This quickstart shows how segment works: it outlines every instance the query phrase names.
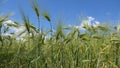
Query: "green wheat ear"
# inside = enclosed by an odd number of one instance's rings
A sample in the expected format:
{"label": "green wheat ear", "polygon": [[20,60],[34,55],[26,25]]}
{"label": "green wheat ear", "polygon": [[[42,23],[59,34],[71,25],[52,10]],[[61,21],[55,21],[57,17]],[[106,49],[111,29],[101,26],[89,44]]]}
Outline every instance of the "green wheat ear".
{"label": "green wheat ear", "polygon": [[3,45],[3,40],[1,35],[2,33],[2,25],[5,20],[11,15],[9,14],[5,15],[4,14],[1,18],[0,16],[0,40],[2,43],[2,47]]}
{"label": "green wheat ear", "polygon": [[1,30],[3,22],[10,16],[12,15],[10,14],[6,14],[8,15],[4,15],[0,17],[0,33],[1,35]]}
{"label": "green wheat ear", "polygon": [[8,27],[9,26],[19,27],[21,25],[19,23],[15,22],[14,23],[16,24],[7,23]]}
{"label": "green wheat ear", "polygon": [[21,10],[22,19],[23,19],[26,30],[27,28],[28,33],[30,33],[30,29],[29,25],[30,21],[29,23],[29,18],[25,15],[23,11]]}
{"label": "green wheat ear", "polygon": [[46,20],[50,22],[51,21],[49,13],[45,12],[44,11],[43,16]]}
{"label": "green wheat ear", "polygon": [[10,16],[12,15],[10,14],[6,14],[8,15],[2,15],[4,16],[0,17],[0,26],[2,26],[2,23]]}
{"label": "green wheat ear", "polygon": [[38,29],[40,30],[41,29],[40,20],[40,11],[39,6],[36,0],[34,0],[32,3],[32,8],[33,10],[36,14],[38,21]]}
{"label": "green wheat ear", "polygon": [[32,3],[32,7],[38,18],[40,17],[40,11],[37,3],[36,0],[33,2]]}
{"label": "green wheat ear", "polygon": [[48,12],[44,12],[43,15],[43,16],[46,20],[50,22],[51,34],[52,35],[53,30],[52,29],[52,25],[49,13]]}

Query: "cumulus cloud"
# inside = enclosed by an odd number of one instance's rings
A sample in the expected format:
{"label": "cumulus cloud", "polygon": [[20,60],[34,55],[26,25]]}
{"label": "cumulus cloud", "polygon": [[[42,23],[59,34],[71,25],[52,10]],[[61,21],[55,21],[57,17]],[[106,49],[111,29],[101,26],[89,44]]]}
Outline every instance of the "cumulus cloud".
{"label": "cumulus cloud", "polygon": [[11,20],[7,20],[9,21],[6,21],[2,24],[6,26],[8,25],[6,24],[16,24]]}
{"label": "cumulus cloud", "polygon": [[[4,22],[3,24],[5,27],[8,27],[10,31],[11,30],[12,32],[14,32],[15,35],[18,36],[21,32],[25,31],[25,27],[21,25],[16,24],[14,21],[10,20]],[[16,25],[16,26],[15,25]],[[17,25],[18,25],[18,26]],[[16,27],[17,26],[17,27]]]}
{"label": "cumulus cloud", "polygon": [[[8,28],[8,29],[9,30],[1,35],[8,36],[13,36],[17,39],[15,40],[21,40],[25,39],[26,36],[32,36],[32,34],[33,32],[35,36],[36,35],[38,34],[36,29],[34,27],[33,29],[34,25],[32,28],[30,28],[31,33],[28,34],[28,32],[26,28],[23,24],[19,24],[11,20],[10,20],[3,22],[2,26],[3,25],[4,26],[3,29]],[[31,26],[32,26],[32,25],[31,24]]]}
{"label": "cumulus cloud", "polygon": [[[25,32],[26,31],[26,29],[24,25],[18,25],[18,24],[16,24],[14,21],[11,20],[7,20],[7,21],[3,22],[3,26],[4,26],[4,28],[9,28],[9,31],[5,33],[2,33],[3,36],[13,36],[16,37],[16,40],[23,40],[23,37],[25,37],[26,36],[27,32]],[[11,33],[13,33],[12,35]],[[17,27],[16,27],[17,26]],[[22,33],[22,34],[21,33]],[[20,34],[21,34],[21,35]],[[19,36],[20,35],[20,36]]]}
{"label": "cumulus cloud", "polygon": [[25,31],[25,27],[24,26],[20,26],[20,27],[14,29],[15,33],[16,37],[17,36],[21,33]]}
{"label": "cumulus cloud", "polygon": [[88,15],[87,19],[88,17],[88,22],[90,22],[96,19],[94,18],[90,16],[90,18]]}
{"label": "cumulus cloud", "polygon": [[90,28],[92,27],[96,27],[100,25],[100,22],[95,20],[96,19],[90,16],[88,16],[87,19],[83,20],[80,25],[75,26],[73,27],[81,30],[85,30],[84,26],[85,27],[86,26]]}
{"label": "cumulus cloud", "polygon": [[101,24],[100,23],[99,21],[95,21],[93,24],[93,27],[97,27]]}

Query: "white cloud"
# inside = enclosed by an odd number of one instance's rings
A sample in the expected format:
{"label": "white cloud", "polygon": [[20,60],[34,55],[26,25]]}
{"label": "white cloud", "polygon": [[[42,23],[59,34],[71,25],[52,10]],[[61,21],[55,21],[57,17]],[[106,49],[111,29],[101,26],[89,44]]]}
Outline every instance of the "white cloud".
{"label": "white cloud", "polygon": [[22,32],[26,31],[25,30],[25,27],[23,26],[19,26],[18,28],[14,28],[15,34],[17,36]]}
{"label": "white cloud", "polygon": [[[24,36],[25,37],[27,33],[27,31],[21,35],[19,37],[19,33],[20,34],[26,30],[25,26],[16,24],[16,23],[13,22],[15,21],[9,20],[4,22],[3,21],[3,25],[6,29],[8,27],[10,31],[2,34],[4,36],[12,36],[16,37],[17,40],[22,40]],[[18,27],[12,26],[13,25],[18,25]],[[10,34],[11,32],[15,34]]]}
{"label": "white cloud", "polygon": [[94,18],[90,16],[91,17],[87,17],[87,19],[82,21],[80,25],[76,26],[73,27],[76,28],[80,30],[85,30],[84,26],[86,26],[90,28],[93,26],[94,27],[96,27],[100,25],[100,22],[95,20],[95,18]]}
{"label": "white cloud", "polygon": [[[6,27],[9,27],[9,31],[10,29],[13,33],[14,31],[14,33],[17,37],[21,32],[25,31],[25,27],[21,25],[17,26],[19,27],[11,26],[13,25],[17,25],[17,24],[13,22],[15,21],[10,20],[6,21],[2,24]],[[9,24],[11,24],[11,25],[10,27]]]}
{"label": "white cloud", "polygon": [[90,25],[91,26],[92,25],[92,21],[94,21],[96,19],[94,18],[90,16],[91,17],[87,17],[87,20],[86,20],[89,26]]}
{"label": "white cloud", "polygon": [[74,28],[81,30],[85,30],[85,27],[84,29],[81,25],[79,26],[74,26]]}
{"label": "white cloud", "polygon": [[100,22],[95,20],[95,18],[94,18],[90,16],[90,18],[89,16],[87,20],[86,20],[89,27],[93,27],[91,26],[96,27],[101,24],[100,23]]}
{"label": "white cloud", "polygon": [[[3,24],[4,28],[2,29],[7,28],[10,30],[5,33],[2,34],[5,36],[13,36],[17,39],[15,40],[25,40],[25,37],[28,36],[32,36],[32,35],[33,32],[35,36],[36,35],[38,34],[34,29],[30,28],[30,30],[32,33],[28,34],[28,32],[26,28],[23,24],[17,24],[13,21],[11,20],[10,20],[3,22]],[[17,27],[16,28],[16,26],[17,26]],[[12,33],[12,34],[11,35],[11,33]]]}
{"label": "white cloud", "polygon": [[89,18],[89,16],[87,17],[89,22],[93,21],[94,20],[96,19],[90,16]]}
{"label": "white cloud", "polygon": [[95,21],[93,24],[93,27],[96,27],[100,25],[100,22],[99,21]]}
{"label": "white cloud", "polygon": [[15,24],[12,20],[8,20],[8,21],[3,22],[3,25],[6,27],[8,27],[8,24],[16,25]]}

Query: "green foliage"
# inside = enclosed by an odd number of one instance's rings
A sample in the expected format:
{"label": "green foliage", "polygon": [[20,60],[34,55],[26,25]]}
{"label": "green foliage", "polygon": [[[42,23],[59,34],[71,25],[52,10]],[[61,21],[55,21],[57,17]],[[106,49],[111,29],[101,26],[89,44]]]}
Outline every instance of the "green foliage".
{"label": "green foliage", "polygon": [[[28,36],[26,36],[22,39],[24,40],[17,40],[13,37],[15,36],[1,36],[0,34],[0,68],[120,68],[120,36],[119,31],[112,31],[113,29],[107,26],[103,26],[101,25],[97,27],[90,27],[86,23],[84,28],[87,30],[83,33],[81,33],[79,29],[73,28],[75,29],[69,29],[69,32],[67,33],[63,30],[67,30],[69,27],[64,28],[60,21],[60,24],[59,22],[56,30],[55,29],[56,32],[50,35],[50,37],[46,38],[50,31],[49,29],[48,32],[40,32],[35,26],[31,24],[28,17],[22,11],[22,19],[27,32],[28,32]],[[38,17],[40,16],[40,14],[36,5],[36,4],[33,3],[33,7]],[[8,16],[6,17],[0,17],[0,24],[3,23]],[[47,21],[51,21],[49,15],[44,15]],[[20,26],[16,24],[11,26]],[[31,37],[31,33],[33,34]],[[9,24],[10,26],[12,25],[10,24]],[[24,30],[23,33],[25,32]]]}
{"label": "green foliage", "polygon": [[119,55],[120,49],[120,39],[119,41],[120,36],[118,33],[110,32],[106,34],[102,34],[102,30],[101,32],[93,33],[91,35],[88,33],[89,31],[83,34],[77,29],[71,30],[68,34],[64,35],[66,33],[62,33],[64,32],[62,25],[59,24],[55,34],[53,34],[50,38],[46,38],[45,40],[45,35],[44,33],[40,33],[31,38],[31,37],[26,36],[26,41],[18,41],[11,38],[13,37],[8,38],[4,38],[4,42],[3,40],[4,45],[1,47],[0,52],[0,67],[5,67],[14,68],[18,67],[27,68],[31,67],[32,68],[36,67],[37,68],[62,68],[62,67],[66,68],[70,67],[71,68],[77,68],[75,67],[82,68],[103,68],[107,67],[107,68],[111,67],[112,68],[119,68],[120,58],[120,53]]}

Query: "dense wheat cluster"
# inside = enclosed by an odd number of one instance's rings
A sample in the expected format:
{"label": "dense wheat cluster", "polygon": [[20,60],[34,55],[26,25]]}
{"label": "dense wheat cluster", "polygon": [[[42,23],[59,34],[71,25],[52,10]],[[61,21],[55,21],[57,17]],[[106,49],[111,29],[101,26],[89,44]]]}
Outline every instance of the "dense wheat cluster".
{"label": "dense wheat cluster", "polygon": [[[16,22],[12,23],[5,23],[5,21],[9,19],[10,14],[1,16],[0,19],[0,68],[120,68],[120,27],[118,26],[112,27],[105,25],[100,24],[95,26],[96,25],[90,25],[86,23],[87,22],[83,20],[83,24],[81,28],[69,27],[65,27],[59,23],[58,24],[57,28],[53,31],[52,26],[51,19],[48,13],[41,14],[37,2],[33,2],[32,7],[37,17],[38,22],[38,27],[35,27],[34,24],[31,24],[29,19],[22,10],[21,8],[21,11],[22,19],[24,23],[22,25]],[[46,31],[42,31],[40,19],[40,16],[43,16],[49,23],[47,24],[50,24],[50,30]],[[9,30],[9,28],[5,28],[4,26],[7,26],[17,28],[24,28],[24,29],[21,33],[17,33],[17,34]],[[9,31],[10,35],[2,35],[8,32]],[[80,32],[82,31],[79,29],[83,29],[84,27],[84,32]]]}

